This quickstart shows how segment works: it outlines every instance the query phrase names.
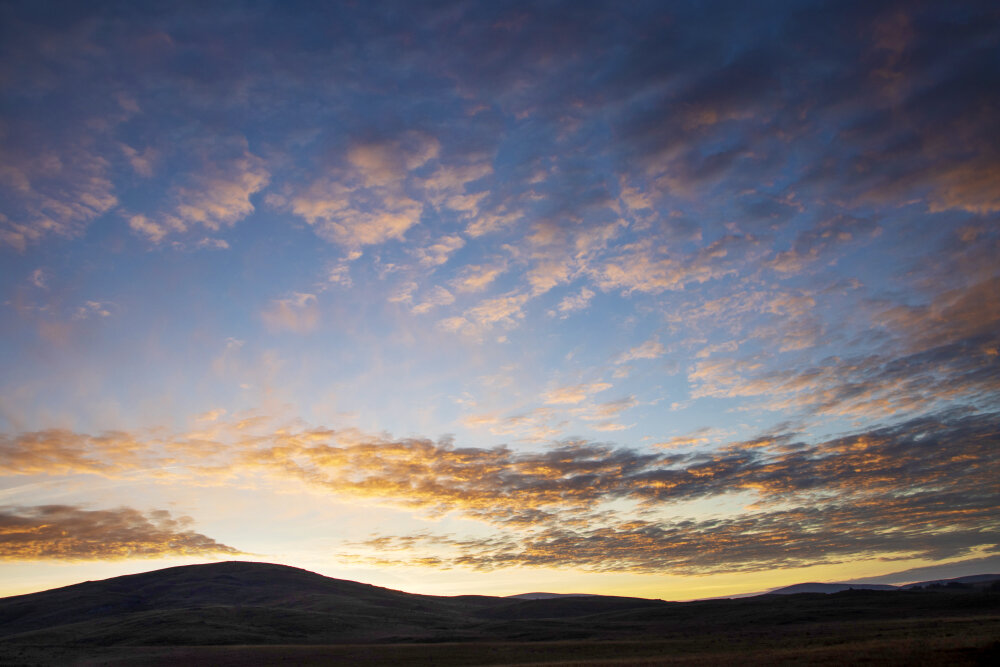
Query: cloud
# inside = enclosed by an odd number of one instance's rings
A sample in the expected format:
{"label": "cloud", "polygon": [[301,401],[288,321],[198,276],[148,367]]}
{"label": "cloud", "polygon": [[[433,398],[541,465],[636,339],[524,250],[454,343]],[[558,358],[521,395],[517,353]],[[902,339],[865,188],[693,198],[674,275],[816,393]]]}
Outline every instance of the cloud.
{"label": "cloud", "polygon": [[0,193],[6,201],[0,213],[0,242],[23,252],[29,243],[37,242],[49,235],[72,237],[81,235],[89,223],[117,206],[118,201],[110,175],[110,162],[91,146],[76,141],[57,150],[38,145],[29,147],[11,146],[9,141],[12,132],[0,132],[0,149],[5,154],[0,169]]}
{"label": "cloud", "polygon": [[[759,407],[775,410],[788,409],[808,410],[815,415],[849,415],[877,418],[892,414],[916,413],[942,407],[954,401],[974,402],[984,400],[1000,391],[999,328],[1000,316],[990,295],[998,289],[999,281],[993,278],[961,289],[941,291],[926,306],[914,307],[893,306],[876,312],[876,319],[894,335],[879,351],[863,354],[826,357],[816,362],[775,368],[765,364],[762,358],[752,357],[743,359],[715,357],[695,363],[688,375],[694,397],[768,397]],[[795,336],[800,335],[808,345],[816,335],[808,326],[799,335],[794,330],[780,338],[765,329],[759,335],[779,339],[782,349],[796,349]]]}
{"label": "cloud", "polygon": [[327,281],[332,284],[339,285],[345,288],[349,288],[353,286],[353,281],[350,274],[350,265],[349,261],[341,260],[330,267],[327,273]]}
{"label": "cloud", "polygon": [[713,436],[713,429],[710,427],[703,427],[689,434],[673,437],[666,440],[654,443],[654,446],[666,449],[673,449],[706,445],[721,439]]}
{"label": "cloud", "polygon": [[512,328],[524,317],[523,306],[531,296],[527,294],[510,293],[503,296],[483,300],[467,310],[459,317],[453,317],[442,320],[438,325],[444,330],[459,333],[473,337],[480,337],[494,327]]}
{"label": "cloud", "polygon": [[416,314],[423,314],[428,312],[434,308],[440,306],[449,305],[455,301],[454,296],[446,289],[440,286],[435,286],[430,293],[426,295],[422,301],[411,308],[412,312]]}
{"label": "cloud", "polygon": [[[173,204],[158,214],[132,213],[127,216],[131,228],[157,244],[170,234],[182,234],[196,228],[201,228],[214,232],[233,225],[255,211],[251,197],[269,184],[270,174],[263,159],[251,153],[245,138],[239,137],[227,141],[202,143],[195,148],[202,162],[201,166],[185,177],[171,189],[169,198]],[[225,241],[207,240],[209,245],[219,248]]]}
{"label": "cloud", "polygon": [[963,416],[959,414],[920,419],[814,444],[798,442],[776,435],[716,451],[685,454],[643,453],[628,449],[571,441],[540,453],[516,453],[504,447],[488,449],[460,448],[424,440],[373,441],[343,446],[315,444],[294,437],[251,456],[256,465],[275,467],[340,493],[390,497],[405,505],[454,510],[504,523],[504,514],[494,510],[558,510],[565,512],[589,510],[608,500],[627,498],[651,504],[670,503],[751,490],[767,502],[815,502],[815,494],[822,493],[842,504],[849,498],[910,496],[914,489],[924,489],[929,496],[966,490],[970,502],[997,502],[987,470],[998,454],[991,445],[999,432],[1000,418],[993,414]]}
{"label": "cloud", "polygon": [[230,248],[229,243],[223,239],[206,237],[197,242],[196,247],[200,249],[221,250],[226,250]]}
{"label": "cloud", "polygon": [[290,204],[291,211],[305,219],[325,240],[354,248],[402,239],[406,231],[419,222],[424,207],[417,201],[398,192],[384,192],[353,189],[332,181],[317,181],[305,192],[293,198]]}
{"label": "cloud", "polygon": [[850,215],[839,215],[827,220],[799,234],[789,250],[778,252],[768,264],[781,274],[795,274],[801,272],[809,265],[826,257],[837,247],[856,241],[858,237],[870,237],[878,233],[879,229],[873,220]]}
{"label": "cloud", "polygon": [[[603,420],[609,420],[615,418],[622,412],[639,404],[635,397],[630,395],[623,398],[605,402],[594,405],[587,408],[581,413],[583,419],[592,421]],[[598,429],[601,430],[611,430],[609,429]]]}
{"label": "cloud", "polygon": [[[502,532],[485,541],[469,538],[459,559],[433,554],[446,564],[485,568],[532,565],[689,573],[747,571],[860,558],[953,558],[1000,544],[999,496],[993,473],[1000,461],[1000,414],[955,410],[824,440],[809,442],[781,431],[703,451],[643,451],[578,440],[555,441],[542,451],[516,451],[506,447],[456,447],[450,440],[394,439],[349,430],[268,428],[266,424],[230,425],[231,445],[202,436],[151,440],[120,433],[97,437],[55,430],[0,438],[0,465],[5,474],[68,474],[82,472],[111,476],[142,469],[155,461],[180,460],[203,475],[257,474],[306,484],[339,497],[394,505],[434,516],[449,512],[486,521]],[[755,504],[711,519],[674,516],[679,503],[751,493]],[[483,416],[478,421],[491,427],[532,426],[553,415],[526,415],[511,419]],[[627,403],[607,404],[610,411],[624,407]],[[544,546],[545,559],[533,547]]]}
{"label": "cloud", "polygon": [[419,557],[404,553],[397,557],[383,556],[396,550],[418,554],[441,553],[435,542],[450,547],[432,566],[441,569],[460,567],[484,571],[516,567],[581,569],[586,571],[689,575],[763,571],[865,560],[881,560],[887,553],[899,558],[926,558],[935,560],[963,556],[992,541],[982,533],[981,525],[990,523],[990,505],[962,502],[965,514],[951,530],[928,530],[927,522],[947,522],[952,513],[927,508],[921,501],[901,499],[884,505],[874,500],[856,505],[838,505],[751,514],[737,518],[655,523],[643,520],[631,520],[594,527],[571,528],[554,525],[526,535],[515,532],[492,538],[417,540],[418,548],[391,540],[361,544],[379,552],[361,560],[369,565],[420,565]]}
{"label": "cloud", "polygon": [[123,432],[110,432],[97,436],[83,435],[60,429],[50,429],[14,436],[0,434],[0,473],[8,475],[15,474],[46,474],[53,475],[83,473],[114,475],[145,466],[142,456],[146,450],[133,435]]}
{"label": "cloud", "polygon": [[984,215],[1000,212],[1000,189],[996,184],[1000,178],[1000,156],[985,156],[971,162],[953,165],[938,172],[934,177],[934,190],[929,207],[930,212],[938,212],[956,209]]}
{"label": "cloud", "polygon": [[39,289],[47,289],[49,276],[48,272],[42,268],[38,268],[33,271],[29,279],[32,285]]}
{"label": "cloud", "polygon": [[695,358],[700,359],[710,358],[714,356],[719,352],[735,352],[738,348],[738,343],[735,341],[725,341],[727,342],[707,346],[703,348],[696,353]]}
{"label": "cloud", "polygon": [[141,152],[125,143],[119,143],[120,148],[127,158],[134,171],[141,176],[148,178],[153,176],[154,170],[154,166],[159,156],[159,152],[152,147],[148,147]]}
{"label": "cloud", "polygon": [[377,187],[389,185],[406,177],[409,172],[424,165],[430,160],[436,158],[440,150],[440,144],[437,139],[417,132],[408,132],[398,140],[357,144],[348,149],[346,156],[347,162],[359,173],[366,187]]}
{"label": "cloud", "polygon": [[413,294],[415,293],[419,286],[415,281],[407,281],[396,287],[398,288],[389,295],[388,301],[392,303],[411,303],[413,299]]}
{"label": "cloud", "polygon": [[569,385],[555,388],[547,392],[543,397],[546,404],[575,404],[580,403],[586,400],[593,394],[604,391],[612,387],[611,383],[601,382],[594,382],[585,384]]}
{"label": "cloud", "polygon": [[633,427],[635,424],[627,425],[608,420],[603,420],[590,425],[593,429],[604,432],[610,432],[626,430]]}
{"label": "cloud", "polygon": [[182,222],[182,228],[192,225],[200,225],[212,231],[232,225],[255,210],[249,198],[267,184],[270,178],[262,159],[245,150],[242,155],[223,163],[215,163],[198,178],[198,184],[178,187],[175,195],[178,201],[175,211],[176,215]]}
{"label": "cloud", "polygon": [[164,239],[168,233],[168,229],[163,225],[157,223],[151,220],[141,213],[129,216],[128,220],[130,228],[139,233],[145,235],[148,239],[154,243],[158,243]]}
{"label": "cloud", "polygon": [[464,230],[468,236],[475,238],[510,228],[523,219],[524,215],[520,210],[509,210],[504,206],[500,206],[494,211],[477,213]]}
{"label": "cloud", "polygon": [[419,263],[425,266],[438,266],[447,262],[451,254],[460,249],[465,245],[465,241],[459,236],[455,235],[447,235],[439,238],[430,245],[416,249],[414,252],[418,259]]}
{"label": "cloud", "polygon": [[[219,5],[191,20],[184,8],[103,21],[85,7],[54,22],[23,4],[5,6],[1,75],[9,101],[0,120],[0,242],[25,252],[44,240],[86,238],[88,249],[112,249],[123,226],[156,245],[187,235],[184,247],[222,247],[221,231],[253,214],[256,198],[265,195],[277,223],[260,229],[290,249],[299,225],[345,250],[320,276],[343,287],[396,268],[401,286],[388,298],[420,313],[441,305],[439,328],[476,338],[498,337],[546,312],[562,317],[616,296],[621,326],[659,333],[641,345],[574,357],[612,359],[616,378],[669,350],[688,361],[691,398],[740,398],[727,406],[808,415],[817,429],[901,419],[958,405],[992,410],[1000,387],[996,217],[1000,73],[995,58],[999,19],[991,4],[812,3],[803,11],[731,3],[707,11],[704,5],[586,5],[555,3],[523,5],[450,4],[413,7],[401,23],[364,4],[331,6],[309,17],[274,4],[248,16]],[[414,473],[416,506],[485,513],[489,505],[518,505],[519,520],[542,521],[544,512],[586,512],[605,503],[641,503],[654,514],[668,504],[734,492],[758,495],[772,518],[726,526],[751,543],[755,530],[779,543],[785,512],[840,490],[832,461],[844,461],[875,489],[895,473],[880,461],[887,436],[868,426],[879,445],[853,442],[870,460],[789,439],[721,454],[703,453],[718,437],[690,435],[684,459],[660,448],[623,475],[624,447],[549,442],[566,461],[472,446],[460,456],[439,443],[371,438],[376,455],[342,451],[345,434],[266,434],[233,441],[259,474],[286,474],[332,492],[365,493],[352,481],[370,480],[370,500],[396,489],[378,475]],[[13,474],[119,474],[187,449],[138,434],[85,435],[47,431],[3,439],[3,462]],[[626,405],[564,386],[564,402],[469,418],[492,432],[545,438],[571,414],[590,428],[615,429]],[[262,305],[261,321],[272,331],[311,331],[319,326],[319,304],[312,294],[288,293]],[[685,534],[643,513],[648,525],[595,522],[575,535],[552,533],[538,544],[602,539],[597,529],[639,550],[643,531],[681,542]],[[45,296],[53,313],[65,282],[84,275],[68,264]],[[76,296],[60,313],[68,321],[79,303],[90,316],[112,309]],[[691,539],[719,547],[721,536],[708,523],[692,526]],[[425,444],[428,457],[456,458],[454,476],[419,460]],[[923,435],[895,454],[910,473]],[[939,483],[916,470],[915,504]],[[590,478],[556,474],[589,455]],[[591,329],[552,326],[553,346]],[[323,463],[319,443],[349,461],[340,468]],[[821,522],[854,519],[844,508],[813,515]],[[940,428],[961,441],[960,418],[951,414]],[[594,495],[538,492],[575,484]],[[786,445],[810,453],[788,468]],[[433,286],[412,278],[429,269],[439,277]],[[511,558],[533,551],[516,541]],[[481,472],[496,488],[476,487]],[[267,58],[248,57],[253,42]],[[226,139],[229,125],[247,137]]]}
{"label": "cloud", "polygon": [[[391,240],[401,240],[409,229],[419,223],[424,209],[423,203],[407,194],[406,183],[412,172],[437,157],[440,147],[437,139],[418,132],[406,132],[398,139],[356,144],[348,148],[344,157],[345,165],[330,169],[329,175],[316,179],[305,189],[296,189],[291,195],[272,197],[269,201],[273,206],[290,211],[306,220],[322,238],[355,250],[367,245],[376,245]],[[428,260],[441,258],[440,252],[429,252]]]}
{"label": "cloud", "polygon": [[46,505],[33,507],[0,507],[0,560],[13,561],[55,560],[60,561],[97,560],[113,560],[186,556],[235,556],[243,553],[191,530],[192,520],[187,517],[173,518],[168,511],[156,510],[145,513],[126,507],[110,510],[89,510],[67,505]]}
{"label": "cloud", "polygon": [[753,238],[730,235],[712,242],[690,256],[679,258],[658,256],[660,252],[649,244],[621,248],[618,254],[604,260],[599,265],[588,268],[596,284],[602,291],[621,290],[625,295],[635,292],[658,293],[668,290],[676,291],[684,289],[689,283],[703,283],[735,273],[738,265],[744,261],[744,254],[757,243]]}
{"label": "cloud", "polygon": [[555,310],[549,312],[553,316],[558,313],[562,318],[568,317],[570,313],[587,308],[595,293],[584,286],[579,293],[564,297],[557,306]]}
{"label": "cloud", "polygon": [[[471,184],[493,174],[493,166],[487,161],[478,161],[470,164],[441,166],[430,176],[419,181],[419,186],[423,188],[430,203],[439,209],[457,213],[460,220],[474,220],[478,218],[483,200],[490,194],[485,190],[468,191]],[[481,234],[469,234],[475,236]]]}
{"label": "cloud", "polygon": [[507,270],[506,264],[500,263],[498,264],[468,265],[463,266],[451,284],[458,292],[477,292],[485,289]]}
{"label": "cloud", "polygon": [[226,409],[219,408],[217,409],[210,410],[196,417],[196,420],[200,422],[214,422],[227,413]]}
{"label": "cloud", "polygon": [[300,333],[308,333],[317,327],[319,320],[319,312],[317,299],[314,294],[304,293],[296,293],[290,298],[273,300],[268,307],[261,312],[261,316],[265,324],[272,330],[276,331],[285,330]]}
{"label": "cloud", "polygon": [[[990,471],[997,457],[994,445],[1000,435],[998,414],[914,419],[904,424],[810,445],[782,437],[765,437],[765,444],[734,445],[727,451],[704,455],[634,458],[613,450],[562,448],[548,459],[526,460],[514,470],[541,475],[541,479],[508,476],[513,487],[503,515],[492,515],[491,520],[508,524],[505,532],[483,538],[456,538],[440,536],[379,537],[379,552],[361,557],[370,564],[416,564],[414,558],[436,556],[438,567],[463,567],[485,570],[510,567],[554,567],[604,571],[694,574],[753,571],[890,557],[944,559],[1000,547],[1000,524],[995,517],[1000,501]],[[754,489],[770,502],[729,517],[655,520],[594,512],[594,496],[619,497],[625,490],[652,499],[663,493],[676,499]],[[473,502],[467,492],[461,498],[467,512],[482,516],[482,504]],[[688,462],[674,472],[661,467],[667,461]],[[555,489],[541,480],[558,479],[559,496],[545,495]],[[388,550],[402,551],[398,556],[386,556]],[[622,464],[620,475],[612,470]]]}
{"label": "cloud", "polygon": [[469,415],[463,418],[462,423],[470,429],[487,428],[491,434],[499,435],[511,435],[516,436],[521,440],[531,442],[545,442],[560,435],[568,422],[564,419],[553,409],[546,407],[540,407],[534,409],[501,417],[494,413],[485,413]]}
{"label": "cloud", "polygon": [[443,196],[448,194],[453,195],[463,193],[469,184],[493,174],[493,167],[489,162],[483,161],[465,165],[459,165],[441,166],[429,177],[422,181],[422,186],[431,192],[439,193]]}
{"label": "cloud", "polygon": [[87,319],[91,317],[98,317],[103,318],[110,317],[117,309],[116,304],[109,302],[105,302],[89,300],[77,308],[73,318],[78,320]]}
{"label": "cloud", "polygon": [[665,354],[666,349],[655,336],[637,346],[632,348],[618,357],[616,363],[621,364],[636,360],[649,360],[659,358]]}

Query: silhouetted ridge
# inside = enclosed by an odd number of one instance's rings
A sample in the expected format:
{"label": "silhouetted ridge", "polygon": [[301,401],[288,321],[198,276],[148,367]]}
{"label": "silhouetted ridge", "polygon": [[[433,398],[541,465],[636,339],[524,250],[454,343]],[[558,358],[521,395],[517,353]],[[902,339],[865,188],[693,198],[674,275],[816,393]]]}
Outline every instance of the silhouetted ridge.
{"label": "silhouetted ridge", "polygon": [[172,568],[80,584],[0,600],[0,644],[11,646],[75,646],[79,647],[283,644],[287,645],[479,641],[521,641],[658,637],[670,632],[684,636],[731,629],[867,619],[938,618],[985,613],[1000,606],[992,584],[934,587],[934,591],[912,590],[880,591],[850,590],[835,594],[768,595],[751,598],[680,603],[638,598],[592,595],[523,599],[471,595],[447,597],[411,594],[357,582],[329,578],[309,571],[282,565],[238,561]]}
{"label": "silhouetted ridge", "polygon": [[[410,594],[352,581],[334,579],[298,568],[273,564],[236,561],[171,568],[91,582],[0,600],[0,637],[76,625],[75,640],[94,643],[130,641],[122,626],[135,622],[134,634],[150,644],[182,639],[181,643],[235,643],[284,639],[332,641],[351,637],[380,638],[400,632],[420,631],[422,627],[453,623],[459,615],[479,609],[483,598],[454,599]],[[180,622],[185,632],[177,633],[169,627]]]}

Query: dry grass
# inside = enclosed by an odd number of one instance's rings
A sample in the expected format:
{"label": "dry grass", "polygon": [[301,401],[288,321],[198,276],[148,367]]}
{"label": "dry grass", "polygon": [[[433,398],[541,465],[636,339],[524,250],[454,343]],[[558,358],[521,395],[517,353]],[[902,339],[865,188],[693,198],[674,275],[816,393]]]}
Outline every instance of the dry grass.
{"label": "dry grass", "polygon": [[394,667],[488,665],[591,667],[627,665],[825,665],[843,667],[854,665],[990,665],[1000,662],[1000,616],[899,621],[809,624],[792,628],[773,628],[768,632],[735,630],[682,638],[615,641],[474,642],[410,644],[129,647],[70,647],[0,646],[0,663],[7,665],[142,665],[163,666],[186,665],[249,666],[282,665],[390,665]]}

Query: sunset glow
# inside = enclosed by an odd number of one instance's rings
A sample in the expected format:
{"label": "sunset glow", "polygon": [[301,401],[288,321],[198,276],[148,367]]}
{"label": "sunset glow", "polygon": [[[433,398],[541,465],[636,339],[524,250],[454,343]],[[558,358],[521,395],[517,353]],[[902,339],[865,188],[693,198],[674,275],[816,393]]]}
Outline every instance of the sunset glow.
{"label": "sunset glow", "polygon": [[751,592],[804,581],[917,580],[913,568],[939,576],[1000,571],[1000,16],[996,3],[691,3],[553,2],[172,3],[6,2],[0,14],[0,597],[171,565],[236,559],[274,562],[415,593],[504,595],[534,591],[607,593],[679,600]]}

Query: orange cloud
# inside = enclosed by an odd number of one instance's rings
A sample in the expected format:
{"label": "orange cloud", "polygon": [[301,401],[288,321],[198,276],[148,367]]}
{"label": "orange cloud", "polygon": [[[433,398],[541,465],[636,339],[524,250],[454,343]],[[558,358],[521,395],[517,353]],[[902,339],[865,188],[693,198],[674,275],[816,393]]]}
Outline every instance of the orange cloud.
{"label": "orange cloud", "polygon": [[168,511],[155,510],[145,514],[135,509],[124,507],[112,510],[85,510],[78,507],[62,505],[46,505],[34,507],[0,507],[0,560],[117,560],[137,558],[159,558],[171,556],[231,556],[243,554],[238,550],[189,529],[193,521],[188,517],[172,518]]}
{"label": "orange cloud", "polygon": [[[642,451],[581,441],[560,441],[541,451],[516,451],[508,447],[456,447],[452,442],[372,436],[356,431],[274,429],[261,422],[247,425],[210,423],[205,432],[154,441],[119,434],[97,437],[50,431],[0,439],[0,468],[6,474],[68,474],[81,472],[113,476],[154,464],[181,466],[186,479],[216,480],[236,474],[293,480],[337,496],[402,507],[433,515],[451,512],[525,533],[514,535],[513,558],[478,547],[453,563],[486,567],[537,562],[520,556],[529,539],[557,540],[575,554],[587,553],[586,544],[597,544],[591,561],[563,560],[587,568],[671,568],[712,571],[764,568],[787,556],[789,562],[871,556],[895,549],[915,555],[954,555],[994,543],[1000,531],[995,471],[1000,462],[1000,414],[956,411],[814,443],[800,441],[788,433],[773,433],[707,451]],[[696,520],[669,518],[673,504],[736,493],[754,494],[756,504],[724,519]],[[531,426],[544,416],[525,415],[508,418],[481,417],[492,428]],[[630,559],[608,547],[602,536],[638,546]],[[695,564],[696,547],[681,549],[681,544],[705,546],[701,567]],[[628,400],[604,404],[610,414],[627,406]],[[662,554],[654,558],[641,555],[655,549]],[[778,548],[786,538],[793,546]]]}
{"label": "orange cloud", "polygon": [[97,436],[82,435],[60,428],[16,435],[0,434],[0,474],[47,474],[52,475],[82,473],[112,475],[143,466],[147,447],[132,435],[122,432],[112,432]]}
{"label": "orange cloud", "polygon": [[612,387],[611,383],[601,382],[590,383],[564,386],[553,389],[546,393],[544,397],[546,404],[575,404],[583,402],[593,394],[604,391]]}

